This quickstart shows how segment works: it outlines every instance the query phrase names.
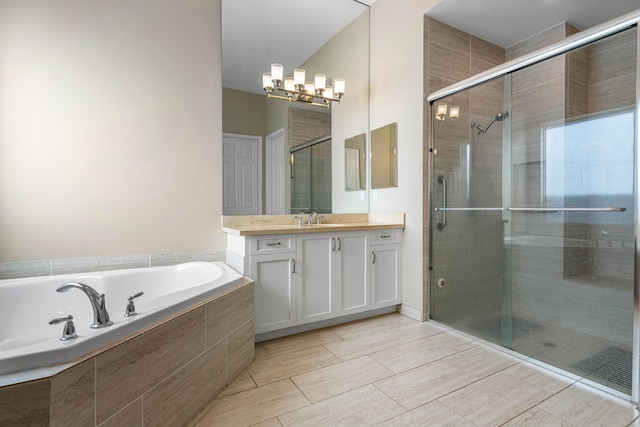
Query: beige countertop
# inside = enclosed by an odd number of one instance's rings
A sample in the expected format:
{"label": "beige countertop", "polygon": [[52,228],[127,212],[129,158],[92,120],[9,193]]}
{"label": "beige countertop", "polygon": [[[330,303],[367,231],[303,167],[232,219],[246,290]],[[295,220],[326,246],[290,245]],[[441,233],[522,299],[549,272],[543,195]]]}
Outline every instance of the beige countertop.
{"label": "beige countertop", "polygon": [[291,234],[342,231],[354,231],[399,228],[405,229],[404,214],[388,214],[323,214],[322,224],[307,225],[303,220],[303,225],[297,225],[296,215],[267,215],[245,216],[222,216],[222,230],[229,234],[241,236],[281,234]]}

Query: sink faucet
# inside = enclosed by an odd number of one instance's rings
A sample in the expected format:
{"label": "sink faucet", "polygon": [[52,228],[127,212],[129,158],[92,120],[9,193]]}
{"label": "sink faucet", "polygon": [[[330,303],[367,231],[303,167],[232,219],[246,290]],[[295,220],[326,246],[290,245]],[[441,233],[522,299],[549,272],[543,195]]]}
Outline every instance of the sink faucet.
{"label": "sink faucet", "polygon": [[55,290],[58,292],[65,292],[72,288],[77,288],[84,292],[90,300],[92,306],[94,319],[91,328],[101,328],[110,326],[113,324],[110,320],[105,303],[105,294],[100,294],[90,286],[80,282],[69,282],[60,286]]}
{"label": "sink faucet", "polygon": [[317,215],[317,213],[315,212],[310,212],[307,219],[307,223],[308,225],[312,225],[313,223],[313,217]]}

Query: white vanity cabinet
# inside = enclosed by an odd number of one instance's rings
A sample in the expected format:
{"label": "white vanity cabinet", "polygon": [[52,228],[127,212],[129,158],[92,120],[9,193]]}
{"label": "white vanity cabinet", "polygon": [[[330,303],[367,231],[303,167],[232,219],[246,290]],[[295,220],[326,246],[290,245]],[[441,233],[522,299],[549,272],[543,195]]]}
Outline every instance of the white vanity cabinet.
{"label": "white vanity cabinet", "polygon": [[249,251],[247,275],[255,279],[255,300],[260,302],[255,304],[255,325],[256,333],[268,332],[297,325],[296,308],[296,286],[294,273],[296,252],[296,240],[294,235],[275,235],[273,236],[256,236],[248,240]]}
{"label": "white vanity cabinet", "polygon": [[264,336],[279,336],[277,331],[287,329],[287,333],[308,330],[315,321],[320,325],[339,323],[339,318],[355,319],[363,313],[375,310],[379,312],[389,309],[402,302],[401,249],[403,229],[399,228],[381,229],[369,229],[365,227],[355,227],[351,230],[332,230],[330,226],[325,226],[322,230],[302,231],[297,227],[291,234],[251,235],[227,235],[227,263],[255,280],[255,332]]}
{"label": "white vanity cabinet", "polygon": [[371,253],[371,279],[370,283],[371,293],[371,309],[379,308],[402,303],[402,230],[398,229],[390,229],[388,230],[377,230],[372,232]]}
{"label": "white vanity cabinet", "polygon": [[370,233],[366,231],[344,231],[346,232],[328,233],[300,234],[297,239],[297,250],[295,274],[297,285],[297,303],[298,325],[369,310],[369,270],[368,266]]}

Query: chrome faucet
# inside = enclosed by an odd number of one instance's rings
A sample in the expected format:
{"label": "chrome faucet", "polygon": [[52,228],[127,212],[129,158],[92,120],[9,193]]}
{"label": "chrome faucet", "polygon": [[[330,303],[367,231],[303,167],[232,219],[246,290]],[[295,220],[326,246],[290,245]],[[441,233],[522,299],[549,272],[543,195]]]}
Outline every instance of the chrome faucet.
{"label": "chrome faucet", "polygon": [[91,328],[101,328],[110,326],[113,324],[110,320],[106,307],[104,294],[100,294],[90,286],[80,282],[69,282],[60,286],[55,290],[58,292],[65,292],[72,288],[77,288],[84,292],[90,300],[92,306],[94,319]]}
{"label": "chrome faucet", "polygon": [[315,212],[311,212],[308,214],[307,223],[308,225],[312,225],[313,223],[313,217],[317,215],[317,213]]}

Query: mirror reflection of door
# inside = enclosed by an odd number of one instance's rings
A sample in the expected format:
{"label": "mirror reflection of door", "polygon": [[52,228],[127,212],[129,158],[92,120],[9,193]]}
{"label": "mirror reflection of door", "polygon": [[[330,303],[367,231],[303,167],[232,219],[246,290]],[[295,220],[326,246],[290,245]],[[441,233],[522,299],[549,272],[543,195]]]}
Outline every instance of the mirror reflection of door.
{"label": "mirror reflection of door", "polygon": [[359,159],[360,155],[359,150],[350,148],[345,148],[346,176],[345,175],[346,185],[346,191],[352,191],[360,189],[360,164]]}
{"label": "mirror reflection of door", "polygon": [[265,186],[266,208],[266,215],[287,214],[285,204],[285,144],[284,127],[266,137],[266,155],[265,170],[266,181]]}
{"label": "mirror reflection of door", "polygon": [[227,134],[223,134],[223,215],[248,215],[261,214],[262,195],[261,170],[261,152],[262,138],[258,136]]}

